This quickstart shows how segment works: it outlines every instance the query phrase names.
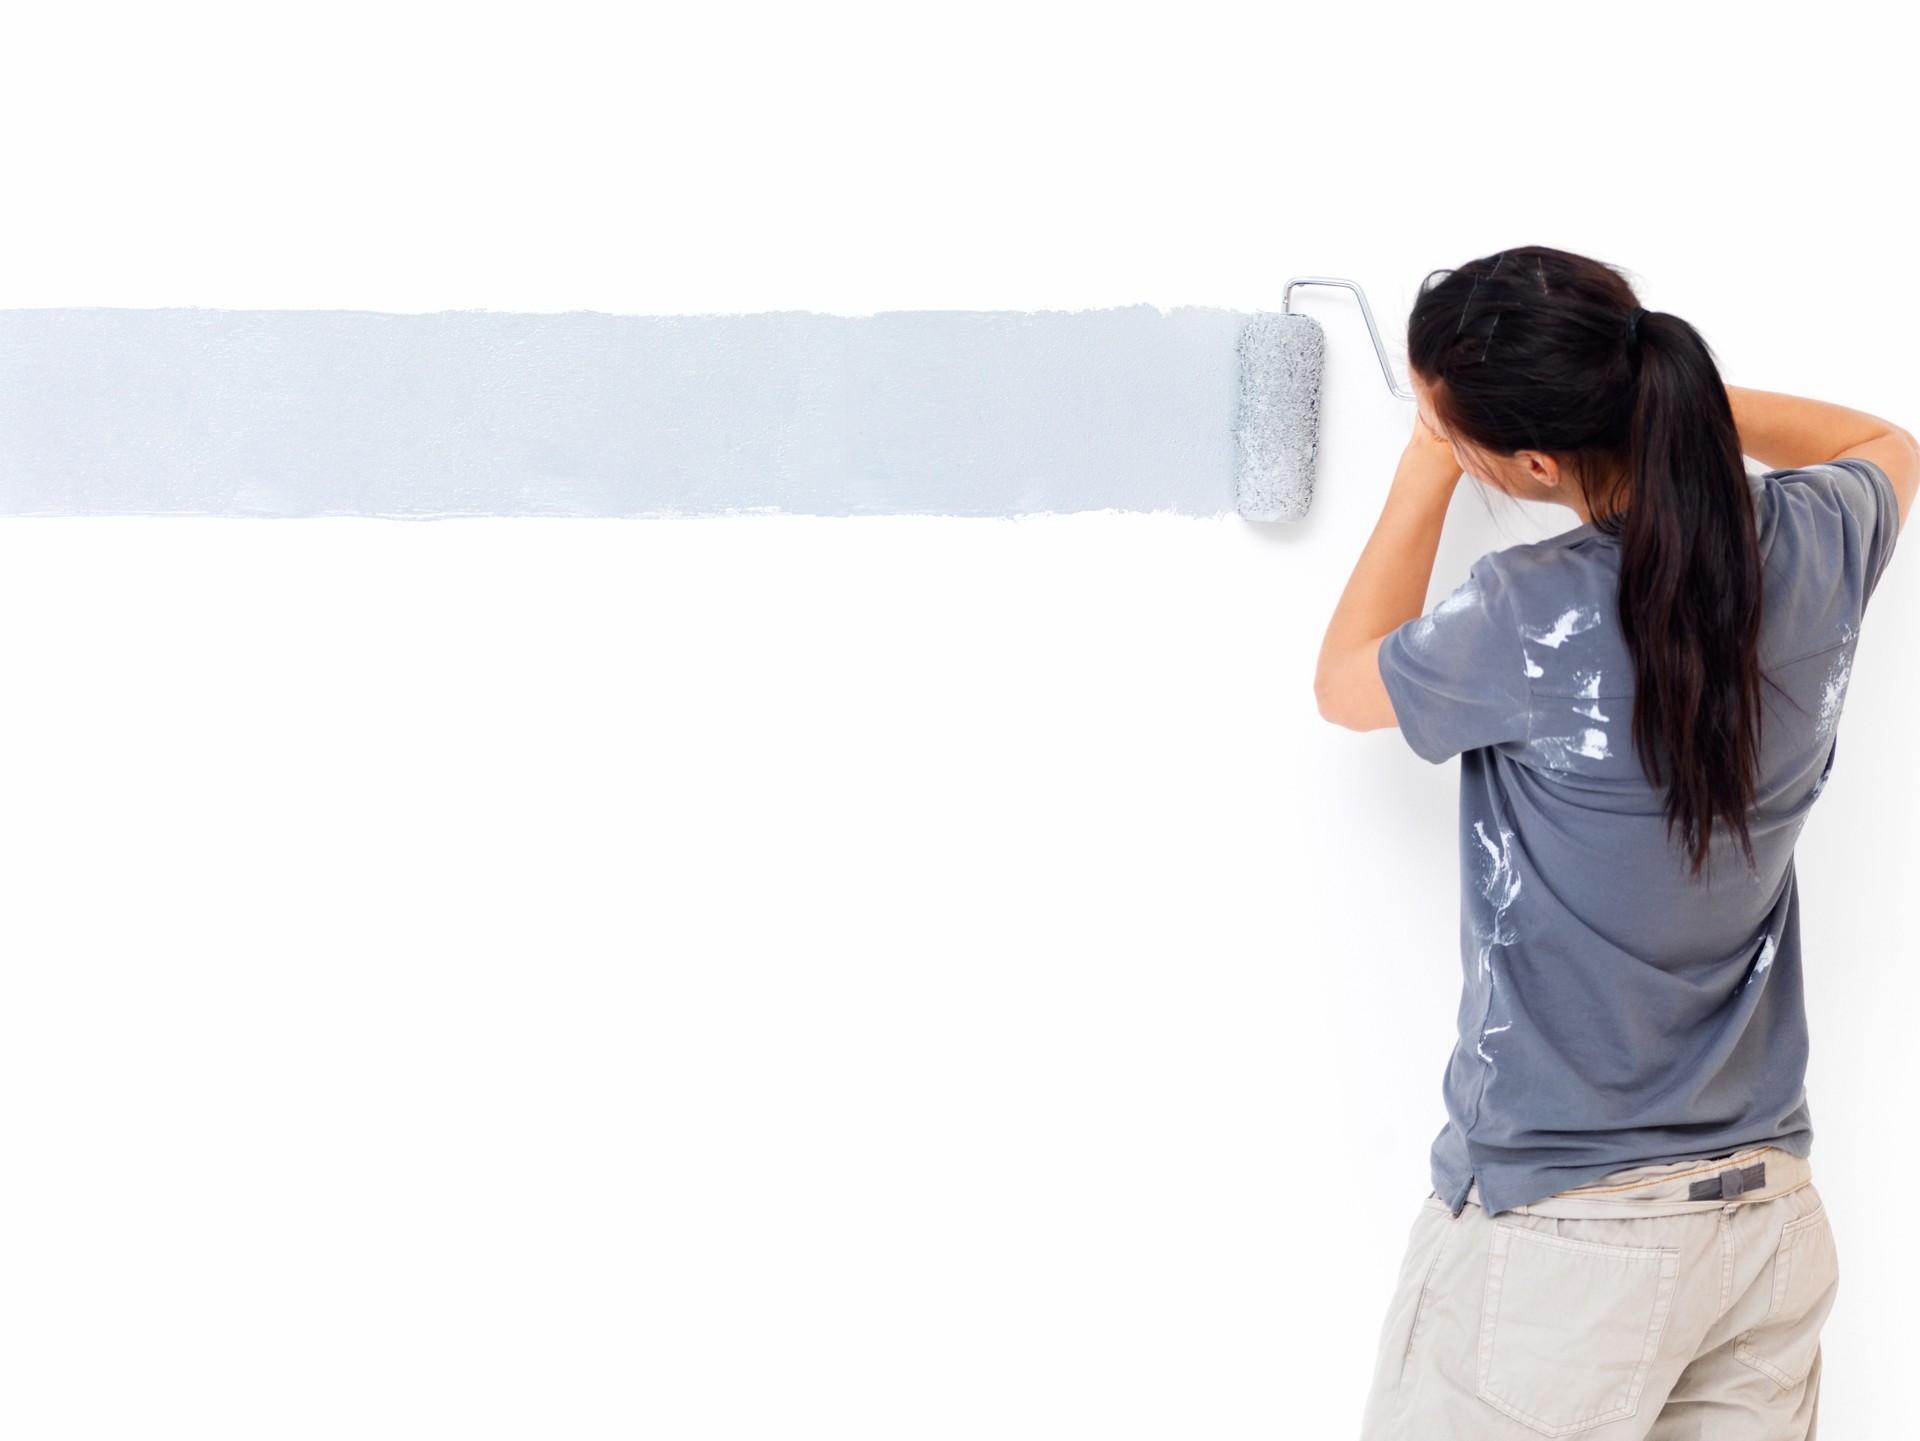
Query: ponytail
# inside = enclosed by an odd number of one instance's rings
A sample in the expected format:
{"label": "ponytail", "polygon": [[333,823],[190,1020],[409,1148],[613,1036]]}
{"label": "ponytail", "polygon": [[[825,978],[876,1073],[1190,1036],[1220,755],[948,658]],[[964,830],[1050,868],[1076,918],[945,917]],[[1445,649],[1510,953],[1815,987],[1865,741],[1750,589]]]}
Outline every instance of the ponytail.
{"label": "ponytail", "polygon": [[1741,845],[1749,867],[1755,864],[1747,813],[1754,807],[1762,724],[1758,656],[1762,606],[1762,566],[1753,501],[1730,403],[1709,349],[1696,330],[1679,317],[1653,312],[1642,319],[1628,431],[1627,470],[1634,484],[1632,502],[1603,527],[1621,538],[1619,617],[1636,675],[1633,717],[1636,751],[1651,782],[1666,785],[1668,835],[1678,826],[1694,876],[1705,864],[1714,821],[1723,819]]}

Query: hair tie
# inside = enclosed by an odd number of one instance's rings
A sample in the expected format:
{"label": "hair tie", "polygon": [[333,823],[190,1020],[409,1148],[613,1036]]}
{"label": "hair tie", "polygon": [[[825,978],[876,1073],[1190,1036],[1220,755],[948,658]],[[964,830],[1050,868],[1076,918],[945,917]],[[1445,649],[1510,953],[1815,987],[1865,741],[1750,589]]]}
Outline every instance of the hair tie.
{"label": "hair tie", "polygon": [[1631,351],[1637,347],[1637,328],[1640,318],[1648,313],[1644,308],[1636,307],[1630,314],[1627,322],[1626,339],[1627,348]]}

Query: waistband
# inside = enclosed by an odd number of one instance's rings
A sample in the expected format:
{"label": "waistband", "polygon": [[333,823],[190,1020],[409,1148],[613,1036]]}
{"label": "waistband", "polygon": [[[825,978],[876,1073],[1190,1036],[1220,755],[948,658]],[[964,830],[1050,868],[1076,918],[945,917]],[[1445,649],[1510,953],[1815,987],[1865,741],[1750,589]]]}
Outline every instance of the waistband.
{"label": "waistband", "polygon": [[[1812,1182],[1810,1160],[1773,1146],[1758,1146],[1716,1158],[1686,1160],[1625,1169],[1538,1201],[1509,1208],[1517,1213],[1570,1218],[1670,1215],[1714,1211],[1784,1196]],[[1481,1205],[1477,1181],[1469,1186],[1467,1204]]]}

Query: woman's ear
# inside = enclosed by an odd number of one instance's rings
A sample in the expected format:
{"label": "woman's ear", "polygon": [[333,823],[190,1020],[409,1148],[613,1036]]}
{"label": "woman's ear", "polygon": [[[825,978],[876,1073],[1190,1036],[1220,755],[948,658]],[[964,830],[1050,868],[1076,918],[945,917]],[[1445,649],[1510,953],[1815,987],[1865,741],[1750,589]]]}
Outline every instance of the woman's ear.
{"label": "woman's ear", "polygon": [[1558,461],[1553,455],[1534,451],[1524,451],[1519,455],[1526,465],[1529,478],[1539,485],[1558,486],[1564,477]]}

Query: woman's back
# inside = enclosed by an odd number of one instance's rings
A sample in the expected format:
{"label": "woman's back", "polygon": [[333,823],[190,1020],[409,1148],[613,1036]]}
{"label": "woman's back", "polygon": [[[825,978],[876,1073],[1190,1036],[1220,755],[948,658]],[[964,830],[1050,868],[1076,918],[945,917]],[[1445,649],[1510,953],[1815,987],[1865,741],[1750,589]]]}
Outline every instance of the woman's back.
{"label": "woman's back", "polygon": [[1749,817],[1755,868],[1722,824],[1698,877],[1668,835],[1663,788],[1650,784],[1633,743],[1634,669],[1617,614],[1621,540],[1590,524],[1549,540],[1487,554],[1448,600],[1386,637],[1378,664],[1408,744],[1430,762],[1461,755],[1462,993],[1458,1040],[1442,1082],[1449,1120],[1432,1147],[1433,1186],[1457,1214],[1474,1179],[1490,1212],[1539,1199],[1628,1165],[1722,1155],[1762,1142],[1806,1156],[1813,1134],[1803,1087],[1807,1050],[1792,847],[1834,761],[1836,732],[1866,605],[1894,547],[1900,521],[1893,486],[1873,462],[1853,459],[1750,476],[1764,575],[1759,661],[1765,675],[1756,803]]}

